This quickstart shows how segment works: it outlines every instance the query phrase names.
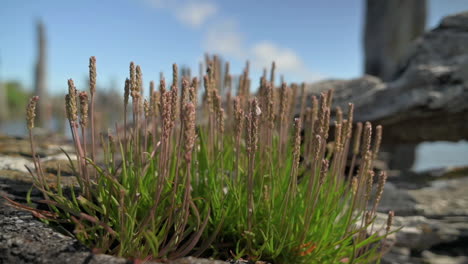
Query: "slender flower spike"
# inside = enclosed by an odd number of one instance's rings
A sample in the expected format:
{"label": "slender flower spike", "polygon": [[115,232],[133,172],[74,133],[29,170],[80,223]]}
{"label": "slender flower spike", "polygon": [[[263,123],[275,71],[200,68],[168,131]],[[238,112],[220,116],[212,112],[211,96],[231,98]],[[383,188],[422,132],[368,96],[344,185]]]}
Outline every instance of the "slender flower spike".
{"label": "slender flower spike", "polygon": [[373,145],[372,153],[373,155],[373,160],[377,159],[379,153],[381,141],[382,139],[382,126],[380,125],[379,124],[376,128],[375,141]]}
{"label": "slender flower spike", "polygon": [[33,96],[30,100],[27,107],[27,118],[28,128],[30,131],[33,127],[34,129],[34,123],[36,114],[35,112],[37,103],[39,99],[39,96]]}
{"label": "slender flower spike", "polygon": [[124,105],[126,106],[128,105],[130,90],[131,83],[129,79],[128,78],[125,80],[124,97]]}
{"label": "slender flower spike", "polygon": [[77,101],[76,94],[77,92],[72,79],[69,79],[68,82],[69,92],[68,94],[69,98],[67,104],[67,106],[69,110],[69,120],[72,121],[76,121],[78,117]]}
{"label": "slender flower spike", "polygon": [[173,66],[173,81],[172,85],[177,87],[178,85],[178,68],[177,64],[174,63]]}
{"label": "slender flower spike", "polygon": [[188,163],[191,159],[192,153],[195,143],[195,107],[193,103],[186,103],[184,107],[184,113],[183,117],[184,125],[184,138],[185,146],[184,144],[185,152],[185,159]]}
{"label": "slender flower spike", "polygon": [[131,62],[130,65],[129,69],[130,79],[130,93],[132,97],[136,86],[136,77],[135,66],[134,62]]}
{"label": "slender flower spike", "polygon": [[80,114],[81,118],[80,123],[82,127],[87,127],[88,123],[88,96],[86,92],[84,90],[82,93],[81,91],[79,95],[80,107]]}
{"label": "slender flower spike", "polygon": [[389,211],[387,220],[386,233],[388,234],[390,232],[392,224],[393,224],[394,212],[395,211]]}
{"label": "slender flower spike", "polygon": [[90,92],[91,94],[95,94],[96,88],[96,78],[97,74],[96,69],[96,59],[93,55],[89,60],[89,73],[90,81],[89,79]]}
{"label": "slender flower spike", "polygon": [[359,153],[361,137],[362,133],[362,130],[363,126],[361,122],[360,121],[357,125],[354,136],[353,145],[353,154],[356,155]]}
{"label": "slender flower spike", "polygon": [[147,99],[144,99],[144,113],[146,118],[148,118],[149,117],[151,112],[150,111],[150,105]]}

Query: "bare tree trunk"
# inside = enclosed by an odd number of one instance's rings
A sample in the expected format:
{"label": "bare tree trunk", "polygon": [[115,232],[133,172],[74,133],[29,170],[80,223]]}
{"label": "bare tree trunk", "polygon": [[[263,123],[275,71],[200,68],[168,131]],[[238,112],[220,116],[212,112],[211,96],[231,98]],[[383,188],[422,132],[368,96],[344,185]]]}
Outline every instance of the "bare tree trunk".
{"label": "bare tree trunk", "polygon": [[397,65],[407,49],[409,44],[424,32],[426,23],[426,0],[366,0],[366,7],[364,33],[365,73],[379,77],[385,81],[390,81],[394,78]]}
{"label": "bare tree trunk", "polygon": [[40,99],[37,106],[37,125],[44,128],[48,128],[48,122],[50,118],[48,108],[49,103],[47,99],[47,93],[46,74],[47,76],[46,67],[46,44],[45,29],[43,24],[40,20],[37,23],[37,42],[38,54],[37,61],[35,67],[35,95],[39,95]]}

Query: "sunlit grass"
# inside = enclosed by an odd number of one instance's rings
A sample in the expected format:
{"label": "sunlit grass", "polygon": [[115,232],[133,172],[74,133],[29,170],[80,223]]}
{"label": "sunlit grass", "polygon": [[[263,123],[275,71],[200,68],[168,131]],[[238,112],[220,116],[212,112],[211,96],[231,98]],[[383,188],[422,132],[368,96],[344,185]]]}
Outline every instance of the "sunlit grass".
{"label": "sunlit grass", "polygon": [[[274,64],[268,81],[263,75],[257,95],[251,94],[248,67],[240,77],[236,97],[232,96],[232,78],[226,65],[223,75],[220,60],[215,57],[207,59],[208,70],[203,81],[204,89],[201,104],[197,104],[199,80],[184,75],[179,81],[177,65],[173,66],[174,73],[171,88],[167,89],[165,80],[161,79],[157,92],[151,81],[149,100],[142,97],[143,84],[141,68],[130,63],[130,78],[125,81],[123,126],[117,126],[113,132],[99,136],[94,132],[93,103],[96,76],[95,59],[90,59],[90,103],[86,92],[78,93],[70,79],[66,108],[79,165],[73,168],[80,188],[51,188],[44,179],[40,160],[34,153],[33,133],[36,97],[31,100],[28,109],[28,122],[35,167],[31,172],[35,180],[35,187],[42,191],[52,213],[37,211],[37,215],[49,221],[72,224],[75,237],[96,251],[137,259],[156,259],[177,258],[185,255],[244,258],[282,263],[368,263],[377,261],[383,253],[381,242],[390,233],[391,217],[386,231],[372,226],[387,174],[379,174],[376,195],[370,196],[374,179],[373,161],[378,155],[382,131],[379,126],[373,138],[371,123],[359,124],[353,129],[353,107],[351,103],[346,117],[339,108],[334,113],[333,135],[329,135],[333,92],[322,93],[319,98],[305,99],[304,86],[282,84],[279,88],[274,87]],[[131,117],[128,121],[128,106],[132,106]],[[300,112],[296,114],[296,105],[300,106]]]}

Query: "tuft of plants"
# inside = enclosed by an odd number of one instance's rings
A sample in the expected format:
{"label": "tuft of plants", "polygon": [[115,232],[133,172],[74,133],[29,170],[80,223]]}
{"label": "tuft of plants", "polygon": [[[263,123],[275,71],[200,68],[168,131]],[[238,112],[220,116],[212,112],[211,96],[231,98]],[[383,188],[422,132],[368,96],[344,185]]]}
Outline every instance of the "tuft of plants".
{"label": "tuft of plants", "polygon": [[[129,78],[125,80],[123,125],[116,125],[114,130],[104,134],[97,134],[94,128],[94,99],[96,95],[96,60],[91,56],[89,97],[86,91],[78,92],[72,80],[68,80],[68,93],[66,97],[66,110],[77,158],[77,163],[70,163],[77,180],[77,186],[62,186],[59,174],[54,188],[47,182],[39,158],[35,153],[33,130],[37,97],[32,98],[27,109],[27,119],[35,169],[30,170],[35,185],[43,194],[50,211],[28,208],[37,216],[47,221],[73,227],[73,234],[83,243],[98,252],[142,260],[167,260],[189,255],[221,258],[243,258],[281,263],[369,263],[379,261],[386,249],[384,241],[391,232],[393,213],[389,213],[388,224],[382,228],[373,225],[386,180],[386,172],[376,174],[372,164],[378,155],[382,132],[382,126],[376,126],[374,137],[371,123],[353,123],[353,105],[349,104],[346,116],[340,108],[332,111],[333,90],[307,100],[304,85],[285,84],[275,88],[275,66],[273,62],[269,80],[264,71],[256,95],[250,92],[249,64],[238,78],[237,93],[233,95],[233,78],[229,72],[229,63],[223,67],[219,57],[206,56],[207,71],[202,82],[186,74],[179,79],[177,64],[173,66],[172,83],[168,86],[162,76],[157,90],[153,81],[149,83],[149,98],[144,99],[142,69],[131,62]],[[202,84],[204,88],[200,98],[198,91]],[[376,192],[372,194],[374,184]]]}

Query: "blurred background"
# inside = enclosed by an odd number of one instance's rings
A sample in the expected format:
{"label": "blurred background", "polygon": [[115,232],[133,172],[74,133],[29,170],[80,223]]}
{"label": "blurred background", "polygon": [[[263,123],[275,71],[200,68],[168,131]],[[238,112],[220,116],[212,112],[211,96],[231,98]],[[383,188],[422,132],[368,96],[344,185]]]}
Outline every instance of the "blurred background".
{"label": "blurred background", "polygon": [[[426,31],[436,27],[444,16],[468,10],[468,1],[462,0],[395,1],[383,1],[388,3],[372,3],[377,1],[288,1],[270,0],[248,1],[182,0],[168,0],[36,1],[17,0],[2,2],[0,9],[0,132],[12,135],[20,135],[25,132],[23,120],[25,105],[30,95],[39,94],[45,106],[41,109],[50,121],[41,125],[49,130],[60,131],[64,130],[62,101],[68,78],[73,78],[78,89],[87,90],[88,59],[91,55],[97,57],[99,98],[100,105],[111,106],[118,110],[121,106],[120,99],[130,60],[142,66],[146,83],[159,78],[160,73],[170,77],[172,62],[198,73],[205,53],[218,54],[231,63],[231,71],[240,74],[246,60],[250,60],[252,81],[256,83],[264,68],[269,67],[272,61],[276,62],[278,71],[287,82],[314,82],[326,79],[351,79],[367,74],[375,75],[385,81],[391,81],[397,64],[410,44]],[[468,165],[468,145],[465,141],[418,144],[413,169],[420,170],[451,165]],[[112,121],[119,116],[105,116]],[[447,155],[432,155],[436,151]]]}
{"label": "blurred background", "polygon": [[388,171],[389,179],[379,211],[395,210],[397,216],[396,223],[405,227],[397,235],[397,243],[382,263],[400,263],[461,264],[468,263],[468,132],[468,0],[338,0],[318,1],[242,0],[232,1],[210,0],[93,0],[72,1],[50,0],[3,0],[0,4],[0,181],[7,170],[24,170],[24,158],[28,156],[29,143],[19,138],[25,135],[25,108],[30,96],[40,95],[37,133],[48,139],[58,135],[66,135],[63,97],[67,90],[67,79],[73,78],[78,90],[88,90],[88,63],[90,55],[97,57],[97,130],[104,131],[122,118],[124,80],[128,75],[129,62],[133,61],[142,67],[145,87],[153,80],[158,81],[161,76],[172,76],[172,63],[177,63],[182,75],[200,76],[205,70],[205,54],[216,54],[224,61],[229,61],[232,75],[239,77],[248,59],[250,63],[251,90],[255,92],[260,76],[275,60],[277,67],[276,87],[282,79],[288,83],[306,83],[306,97],[331,88],[335,90],[335,104],[345,109],[350,101],[356,105],[355,119],[384,126],[381,161],[376,167]]}

